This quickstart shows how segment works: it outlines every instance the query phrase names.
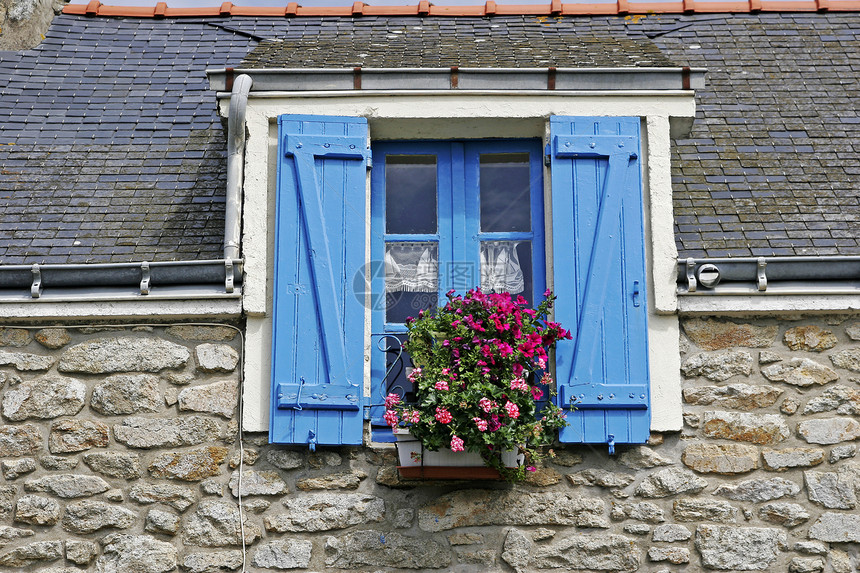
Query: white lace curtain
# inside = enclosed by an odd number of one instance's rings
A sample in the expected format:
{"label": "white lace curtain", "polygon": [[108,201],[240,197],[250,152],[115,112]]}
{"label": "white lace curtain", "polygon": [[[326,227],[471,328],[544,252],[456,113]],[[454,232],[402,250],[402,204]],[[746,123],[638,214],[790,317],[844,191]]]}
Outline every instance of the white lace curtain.
{"label": "white lace curtain", "polygon": [[438,249],[436,243],[387,243],[385,257],[385,292],[436,292],[438,288]]}
{"label": "white lace curtain", "polygon": [[481,245],[481,285],[483,290],[487,292],[509,292],[514,294],[521,293],[525,290],[524,278],[517,252],[517,246],[521,243],[512,241],[483,241]]}
{"label": "white lace curtain", "polygon": [[[436,292],[438,288],[438,246],[434,243],[387,243],[385,254],[385,292]],[[480,255],[481,287],[487,292],[499,292],[522,293],[525,289],[525,283],[516,248],[520,243],[516,241],[482,241]]]}

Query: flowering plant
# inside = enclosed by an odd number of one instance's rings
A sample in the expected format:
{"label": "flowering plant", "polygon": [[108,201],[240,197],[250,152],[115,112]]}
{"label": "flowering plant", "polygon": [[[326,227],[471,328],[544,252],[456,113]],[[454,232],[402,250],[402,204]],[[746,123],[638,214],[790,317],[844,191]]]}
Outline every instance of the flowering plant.
{"label": "flowering plant", "polygon": [[[417,403],[405,404],[397,394],[389,394],[386,400],[385,421],[393,427],[406,427],[431,452],[447,446],[453,451],[466,450],[480,454],[485,464],[496,469],[509,480],[523,479],[526,470],[534,471],[534,464],[543,457],[541,448],[552,443],[558,429],[567,425],[562,410],[550,402],[538,403],[553,382],[547,371],[547,352],[560,339],[571,338],[570,332],[546,318],[555,298],[547,291],[545,300],[534,310],[521,295],[515,299],[508,293],[485,294],[478,288],[462,296],[448,292],[448,303],[434,313],[420,312],[418,319],[407,319],[408,339],[404,346],[416,366],[408,377],[415,387]],[[499,453],[507,450],[517,450],[525,456],[525,464],[516,469],[504,468]]]}

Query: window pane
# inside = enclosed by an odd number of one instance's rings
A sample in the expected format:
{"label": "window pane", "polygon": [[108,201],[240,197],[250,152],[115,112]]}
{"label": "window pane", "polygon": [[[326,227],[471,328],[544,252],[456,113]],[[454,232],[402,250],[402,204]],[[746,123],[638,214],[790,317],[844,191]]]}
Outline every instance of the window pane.
{"label": "window pane", "polygon": [[530,201],[530,166],[528,153],[502,153],[498,154],[481,154],[480,159],[480,227],[482,232],[497,232],[520,231],[526,232],[531,230]]}
{"label": "window pane", "polygon": [[531,303],[534,301],[533,293],[531,241],[481,241],[481,288],[486,292],[508,292],[514,295],[521,295]]}
{"label": "window pane", "polygon": [[395,234],[437,233],[437,180],[436,155],[387,155],[386,160],[385,179],[386,233]]}
{"label": "window pane", "polygon": [[404,323],[407,317],[416,317],[419,311],[436,308],[438,296],[438,244],[434,242],[388,242],[385,249],[386,323]]}

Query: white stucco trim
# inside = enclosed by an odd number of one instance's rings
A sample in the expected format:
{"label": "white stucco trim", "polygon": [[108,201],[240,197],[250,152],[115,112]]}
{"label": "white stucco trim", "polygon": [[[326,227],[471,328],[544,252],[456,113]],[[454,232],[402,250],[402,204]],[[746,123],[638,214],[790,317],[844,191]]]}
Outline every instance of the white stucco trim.
{"label": "white stucco trim", "polygon": [[[250,94],[246,116],[248,135],[246,147],[242,250],[245,266],[243,309],[248,317],[245,358],[244,430],[249,431],[268,431],[271,338],[270,287],[272,280],[274,203],[276,187],[277,140],[275,122],[280,114],[341,115],[367,117],[373,139],[433,139],[507,137],[544,137],[547,119],[553,115],[605,116],[638,116],[643,118],[643,162],[646,199],[646,242],[652,301],[649,314],[650,360],[653,402],[652,427],[656,432],[681,429],[681,407],[677,317],[657,315],[674,311],[675,290],[674,271],[676,264],[671,204],[671,179],[669,171],[670,128],[695,116],[693,92],[546,92],[513,93],[446,91],[426,93],[309,92]],[[227,112],[226,100],[221,102],[221,112]]]}
{"label": "white stucco trim", "polygon": [[0,307],[0,322],[28,320],[58,320],[79,319],[86,320],[121,319],[145,319],[162,321],[196,318],[214,319],[219,318],[240,318],[242,309],[239,297],[226,299],[203,298],[196,300],[145,299],[139,297],[132,301],[89,301],[5,303]]}
{"label": "white stucco trim", "polygon": [[788,315],[800,313],[817,313],[852,312],[860,311],[860,296],[845,294],[830,294],[819,293],[803,295],[783,295],[773,294],[706,296],[679,296],[679,314],[684,315],[759,315],[763,314],[778,315]]}

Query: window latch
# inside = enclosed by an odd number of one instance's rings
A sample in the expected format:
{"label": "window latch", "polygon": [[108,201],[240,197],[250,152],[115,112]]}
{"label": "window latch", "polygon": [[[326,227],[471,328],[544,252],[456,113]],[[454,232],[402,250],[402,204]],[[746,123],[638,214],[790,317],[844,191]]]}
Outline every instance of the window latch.
{"label": "window latch", "polygon": [[633,282],[633,291],[632,295],[633,299],[633,307],[640,307],[640,300],[639,296],[640,292],[639,280]]}

